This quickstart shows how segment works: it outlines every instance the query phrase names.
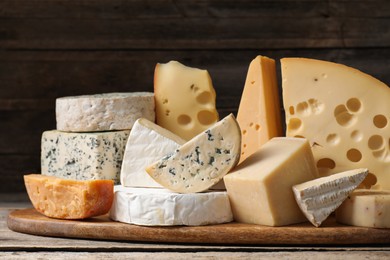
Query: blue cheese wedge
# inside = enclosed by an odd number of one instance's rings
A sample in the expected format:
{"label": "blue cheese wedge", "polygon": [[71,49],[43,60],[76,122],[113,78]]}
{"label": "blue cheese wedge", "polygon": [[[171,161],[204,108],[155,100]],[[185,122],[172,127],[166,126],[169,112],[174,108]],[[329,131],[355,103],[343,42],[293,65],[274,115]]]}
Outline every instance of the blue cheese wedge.
{"label": "blue cheese wedge", "polygon": [[364,168],[362,169],[356,169],[343,172],[326,177],[324,177],[293,186],[293,191],[297,202],[300,208],[309,221],[315,226],[318,227],[330,214],[336,210],[349,195],[355,189],[359,186],[368,174],[368,170]]}
{"label": "blue cheese wedge", "polygon": [[158,161],[150,165],[146,169],[147,173],[157,182],[165,188],[180,193],[192,193],[204,191],[220,181],[238,162],[240,155],[241,137],[239,125],[233,115],[230,114],[205,131],[201,133],[177,149],[171,154],[167,155]]}
{"label": "blue cheese wedge", "polygon": [[109,216],[113,220],[125,223],[148,226],[174,226],[178,225],[195,226],[207,225],[225,223],[233,221],[233,217],[228,197],[226,191],[210,191],[202,193],[190,194],[184,194],[174,193],[166,189],[150,188],[132,188],[119,185],[113,187],[115,191],[114,200]]}
{"label": "blue cheese wedge", "polygon": [[101,179],[114,180],[115,183],[119,183],[119,179],[123,156],[127,139],[129,134],[129,130],[105,132],[83,133],[72,133],[54,130],[50,131],[46,131],[42,134],[41,145],[41,170],[43,175],[55,176],[62,178],[80,180],[88,180]]}

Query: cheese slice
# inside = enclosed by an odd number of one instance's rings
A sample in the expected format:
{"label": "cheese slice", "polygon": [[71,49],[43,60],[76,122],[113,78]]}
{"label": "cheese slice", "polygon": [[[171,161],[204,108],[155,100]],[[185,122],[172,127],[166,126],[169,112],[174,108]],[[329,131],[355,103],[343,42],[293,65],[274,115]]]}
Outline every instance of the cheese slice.
{"label": "cheese slice", "polygon": [[127,130],[131,129],[136,119],[143,117],[155,122],[155,109],[154,94],[150,92],[133,92],[131,93],[110,93],[91,95],[74,96],[58,98],[56,100],[56,112],[57,130],[72,132],[89,132],[115,130]]}
{"label": "cheese slice", "polygon": [[156,110],[156,118],[157,124],[169,130],[184,139],[189,140],[210,127],[219,120],[219,116],[215,106],[216,95],[209,73],[205,70],[198,69],[185,66],[176,61],[171,61],[165,64],[157,64],[155,69],[154,80],[154,87]]}
{"label": "cheese slice", "polygon": [[249,157],[232,171],[224,177],[224,180],[230,201],[235,221],[244,223],[265,225],[270,226],[282,226],[306,221],[305,217],[299,208],[294,198],[292,186],[318,177],[318,172],[315,166],[313,155],[307,140],[300,138],[275,137],[262,146],[260,149]]}
{"label": "cheese slice", "polygon": [[310,222],[317,227],[333,212],[335,211],[354,189],[356,189],[368,174],[368,169],[355,169],[320,178],[293,186],[294,195],[297,202],[302,211]]}
{"label": "cheese slice", "polygon": [[233,218],[227,194],[225,191],[216,192],[218,191],[190,194],[185,194],[173,193],[165,189],[147,188],[131,188],[118,185],[115,188],[115,195],[114,202],[110,211],[110,218],[116,221],[132,224],[148,226],[174,226],[178,225],[195,226],[217,224],[231,222]]}
{"label": "cheese slice", "polygon": [[168,155],[147,167],[146,170],[153,179],[164,187],[170,190],[181,193],[191,193],[204,191],[220,181],[238,162],[240,155],[241,138],[239,126],[233,115],[230,114],[207,130],[199,134],[176,150],[172,154]]}
{"label": "cheese slice", "polygon": [[237,119],[242,132],[242,142],[240,163],[260,148],[265,143],[269,140],[274,137],[283,135],[283,131],[281,121],[281,115],[277,81],[275,64],[275,60],[262,56],[258,56],[250,63],[243,92],[238,110]]}
{"label": "cheese slice", "polygon": [[149,176],[145,170],[146,167],[168,154],[172,153],[183,144],[186,142],[176,135],[146,119],[140,118],[135,123],[131,131],[127,142],[122,165],[120,179],[121,177],[121,185],[128,187],[163,187],[156,182]]}
{"label": "cheese slice", "polygon": [[281,60],[283,87],[284,108],[286,113],[287,136],[306,137],[310,142],[321,177],[355,168],[368,168],[370,175],[363,184],[368,187],[375,183],[374,189],[390,189],[390,148],[389,144],[390,134],[390,90],[388,86],[376,79],[355,69],[339,64],[324,61],[300,58],[286,58]]}
{"label": "cheese slice", "polygon": [[336,218],[337,222],[348,225],[357,226],[377,228],[390,228],[390,190],[384,190],[380,191],[374,190],[361,189],[353,191],[336,211]]}
{"label": "cheese slice", "polygon": [[51,176],[46,176],[38,174],[30,174],[24,176],[24,180],[27,192],[34,207],[37,211],[49,217],[64,219],[82,219],[105,214],[109,211],[112,205],[114,194],[113,188],[115,184],[110,180],[96,180],[80,181],[63,179]]}

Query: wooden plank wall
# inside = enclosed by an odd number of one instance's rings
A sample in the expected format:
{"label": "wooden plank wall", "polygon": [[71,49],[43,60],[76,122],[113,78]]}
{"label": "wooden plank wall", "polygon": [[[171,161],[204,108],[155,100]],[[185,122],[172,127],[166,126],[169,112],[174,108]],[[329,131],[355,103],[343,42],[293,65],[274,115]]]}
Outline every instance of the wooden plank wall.
{"label": "wooden plank wall", "polygon": [[241,1],[227,0],[154,0],[82,0],[78,1],[60,0],[0,0],[0,193],[24,192],[22,177],[25,173],[40,172],[40,138],[43,131],[55,128],[55,98],[63,96],[121,91],[152,91],[154,67],[156,63],[177,60],[189,66],[209,69],[217,94],[217,106],[222,116],[237,110],[249,62],[257,55],[265,55],[277,59],[288,56],[301,56],[339,62],[362,70],[385,82],[390,84],[390,1],[386,0],[305,0],[271,0],[267,1],[245,0]]}

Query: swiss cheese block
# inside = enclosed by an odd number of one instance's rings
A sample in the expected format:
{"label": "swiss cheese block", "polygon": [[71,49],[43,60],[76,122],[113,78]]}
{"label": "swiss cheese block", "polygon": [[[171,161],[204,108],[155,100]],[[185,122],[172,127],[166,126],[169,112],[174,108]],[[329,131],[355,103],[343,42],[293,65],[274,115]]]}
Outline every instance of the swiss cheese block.
{"label": "swiss cheese block", "polygon": [[154,94],[150,92],[134,92],[132,93],[112,93],[64,97],[56,99],[56,112],[57,130],[73,132],[86,132],[116,130],[127,130],[131,129],[136,119],[143,117],[155,122],[155,111]]}
{"label": "swiss cheese block", "polygon": [[280,106],[277,81],[275,64],[275,60],[262,56],[258,56],[250,63],[245,84],[240,103],[237,116],[237,120],[240,126],[242,133],[242,144],[240,162],[244,160],[249,156],[255,152],[265,143],[270,139],[274,137],[283,135],[283,131],[281,121]]}
{"label": "swiss cheese block", "polygon": [[281,60],[283,86],[283,97],[286,114],[287,136],[306,137],[310,142],[321,177],[335,173],[357,168],[368,168],[370,175],[363,184],[368,187],[376,181],[374,189],[390,189],[390,155],[389,151],[390,127],[389,119],[390,113],[390,90],[388,86],[376,79],[355,69],[339,64],[324,61],[301,58],[285,58]]}
{"label": "swiss cheese block", "polygon": [[153,179],[167,189],[180,193],[191,193],[204,191],[220,181],[238,162],[240,155],[241,139],[239,126],[233,115],[230,114],[207,130],[199,134],[173,152],[147,167],[146,170]]}
{"label": "swiss cheese block", "polygon": [[165,64],[157,64],[155,69],[154,80],[154,87],[156,110],[156,116],[157,124],[169,130],[184,139],[189,140],[198,134],[210,127],[219,120],[219,116],[215,106],[216,94],[209,73],[205,70],[198,69],[185,66],[176,61],[171,61]]}
{"label": "swiss cheese block", "polygon": [[335,211],[354,189],[356,189],[368,174],[368,169],[355,169],[320,178],[296,185],[293,186],[294,195],[297,202],[302,211],[310,222],[317,227],[333,212]]}
{"label": "swiss cheese block", "polygon": [[49,217],[64,219],[83,219],[108,213],[112,205],[114,194],[114,183],[110,180],[94,180],[82,181],[63,179],[51,176],[46,176],[39,174],[30,174],[24,176],[25,185],[30,199],[35,209],[39,212]]}
{"label": "swiss cheese block", "polygon": [[149,176],[145,170],[146,167],[163,157],[174,152],[178,148],[186,142],[176,135],[146,119],[142,118],[136,121],[130,133],[126,146],[121,171],[121,185],[128,187],[161,187],[161,185],[156,182]]}
{"label": "swiss cheese block", "polygon": [[147,188],[130,188],[117,185],[115,188],[115,196],[113,205],[110,211],[110,218],[116,221],[132,224],[148,226],[173,226],[177,225],[196,226],[225,223],[233,220],[231,209],[226,191],[210,191],[202,193],[186,194],[173,193],[165,189]]}
{"label": "swiss cheese block", "polygon": [[230,173],[225,176],[224,180],[233,212],[234,220],[238,222],[271,226],[282,226],[306,221],[306,219],[295,201],[292,186],[301,183],[311,180],[318,177],[318,172],[316,167],[311,149],[307,140],[300,138],[275,137],[262,146],[259,150],[250,156]]}
{"label": "swiss cheese block", "polygon": [[42,134],[41,145],[41,170],[43,175],[56,176],[56,177],[79,180],[102,179],[114,180],[118,184],[120,180],[120,173],[124,151],[127,140],[129,134],[129,130],[105,132],[81,133],[62,132],[55,130],[46,131]]}
{"label": "swiss cheese block", "polygon": [[336,220],[340,223],[348,225],[378,228],[390,228],[390,190],[385,190],[381,191],[360,189],[362,190],[356,190],[351,194],[347,198],[336,211]]}

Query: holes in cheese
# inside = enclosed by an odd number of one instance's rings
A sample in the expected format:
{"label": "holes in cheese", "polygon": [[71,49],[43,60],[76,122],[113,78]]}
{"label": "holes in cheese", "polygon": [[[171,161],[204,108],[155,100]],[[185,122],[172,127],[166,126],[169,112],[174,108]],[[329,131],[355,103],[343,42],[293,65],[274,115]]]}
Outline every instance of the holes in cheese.
{"label": "holes in cheese", "polygon": [[383,115],[376,115],[373,119],[373,121],[374,125],[378,128],[382,128],[386,127],[387,123],[387,118]]}

